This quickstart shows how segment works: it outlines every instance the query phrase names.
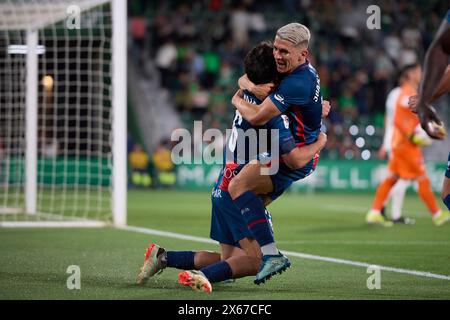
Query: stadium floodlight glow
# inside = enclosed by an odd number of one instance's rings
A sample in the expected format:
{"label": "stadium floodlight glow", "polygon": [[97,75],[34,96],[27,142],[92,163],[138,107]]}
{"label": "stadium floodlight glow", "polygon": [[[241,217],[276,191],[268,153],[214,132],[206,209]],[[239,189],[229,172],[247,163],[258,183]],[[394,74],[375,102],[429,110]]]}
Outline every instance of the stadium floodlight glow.
{"label": "stadium floodlight glow", "polygon": [[358,134],[359,130],[357,126],[356,125],[352,125],[351,127],[350,125],[349,132],[352,136],[356,136]]}
{"label": "stadium floodlight glow", "polygon": [[357,141],[355,142],[357,147],[360,148],[364,147],[365,143],[365,139],[363,137],[359,137],[355,140]]}
{"label": "stadium floodlight glow", "polygon": [[[119,226],[126,225],[127,161],[126,143],[127,131],[126,97],[127,3],[122,0],[1,0],[0,8],[0,138],[3,149],[0,155],[0,226],[28,224],[51,226],[94,226],[112,224]],[[70,23],[73,18],[80,23]]]}
{"label": "stadium floodlight glow", "polygon": [[375,127],[372,125],[368,125],[365,130],[367,135],[372,136],[375,134]]}
{"label": "stadium floodlight glow", "polygon": [[370,151],[366,149],[367,150],[363,150],[361,154],[361,158],[364,160],[369,160],[371,156],[371,152]]}
{"label": "stadium floodlight glow", "polygon": [[52,76],[48,75],[46,75],[42,78],[41,82],[46,91],[50,91],[52,90],[54,81]]}

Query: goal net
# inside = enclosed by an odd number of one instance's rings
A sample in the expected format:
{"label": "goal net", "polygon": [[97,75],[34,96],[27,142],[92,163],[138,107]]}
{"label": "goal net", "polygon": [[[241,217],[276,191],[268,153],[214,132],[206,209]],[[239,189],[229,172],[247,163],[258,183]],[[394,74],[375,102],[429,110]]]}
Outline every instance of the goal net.
{"label": "goal net", "polygon": [[126,220],[126,60],[126,1],[118,0],[0,0],[0,225],[5,226],[95,226],[111,223],[122,226]]}

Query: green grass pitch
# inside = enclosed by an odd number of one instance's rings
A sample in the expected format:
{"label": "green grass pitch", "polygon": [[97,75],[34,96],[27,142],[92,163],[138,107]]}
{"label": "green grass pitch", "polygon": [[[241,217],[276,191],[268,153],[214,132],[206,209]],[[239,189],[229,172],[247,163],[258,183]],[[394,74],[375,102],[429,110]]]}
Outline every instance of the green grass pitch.
{"label": "green grass pitch", "polygon": [[[199,293],[177,284],[178,269],[167,269],[143,286],[134,285],[135,276],[142,262],[146,245],[155,241],[169,250],[218,249],[218,245],[143,234],[111,228],[95,229],[12,229],[0,228],[0,299],[268,299],[450,299],[450,281],[406,274],[381,271],[381,289],[368,290],[367,285],[368,274],[366,268],[335,263],[291,257],[292,267],[286,272],[259,286],[253,285],[253,277],[238,279],[235,283],[214,285],[212,295]],[[408,195],[405,201],[404,214],[417,219],[414,226],[397,225],[391,228],[369,226],[364,223],[365,214],[371,203],[372,194],[299,194],[285,195],[269,207],[273,216],[276,239],[281,250],[291,251],[445,275],[450,275],[450,224],[439,227],[432,226],[430,215],[416,195]],[[210,221],[210,198],[208,192],[152,191],[130,191],[128,199],[128,224],[136,226],[208,238]],[[70,265],[78,265],[81,271],[81,290],[69,290],[66,285],[67,278],[71,275],[65,272]]]}

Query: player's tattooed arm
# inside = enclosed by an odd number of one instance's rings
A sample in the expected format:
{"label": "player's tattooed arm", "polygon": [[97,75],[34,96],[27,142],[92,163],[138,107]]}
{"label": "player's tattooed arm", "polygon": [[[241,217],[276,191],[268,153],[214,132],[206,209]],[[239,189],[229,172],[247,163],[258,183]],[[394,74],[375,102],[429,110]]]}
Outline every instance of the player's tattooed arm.
{"label": "player's tattooed arm", "polygon": [[314,156],[317,153],[325,147],[327,140],[327,136],[325,133],[321,132],[318,137],[317,141],[311,144],[300,147],[295,148],[290,152],[282,157],[285,163],[291,170],[295,170],[304,167]]}
{"label": "player's tattooed arm", "polygon": [[264,100],[275,87],[275,84],[271,82],[270,83],[262,84],[257,85],[248,79],[247,74],[245,74],[239,78],[238,83],[240,89],[246,90],[250,92],[256,96],[260,101]]}
{"label": "player's tattooed arm", "polygon": [[232,99],[232,103],[238,110],[244,119],[248,121],[251,125],[256,126],[264,125],[266,123],[271,119],[276,116],[280,114],[281,112],[273,103],[270,98],[266,98],[259,106],[246,101],[243,98],[243,92],[240,88],[235,94]]}

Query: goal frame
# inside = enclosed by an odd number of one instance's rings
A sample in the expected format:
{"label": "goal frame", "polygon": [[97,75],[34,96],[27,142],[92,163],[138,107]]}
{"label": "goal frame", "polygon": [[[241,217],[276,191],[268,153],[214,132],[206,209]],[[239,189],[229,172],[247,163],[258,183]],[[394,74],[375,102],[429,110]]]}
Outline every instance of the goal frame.
{"label": "goal frame", "polygon": [[[94,5],[107,3],[111,4],[112,38],[111,54],[112,78],[112,142],[111,149],[112,155],[111,204],[113,225],[117,227],[126,226],[127,222],[127,2],[123,0],[93,0]],[[37,215],[37,197],[38,137],[38,60],[39,48],[38,44],[39,30],[49,24],[59,22],[66,17],[56,17],[60,20],[35,22],[26,29],[26,54],[25,133],[25,214],[32,215]],[[57,219],[61,221],[0,221],[0,227],[98,227],[107,225],[107,222],[93,220],[68,218],[70,220]]]}

